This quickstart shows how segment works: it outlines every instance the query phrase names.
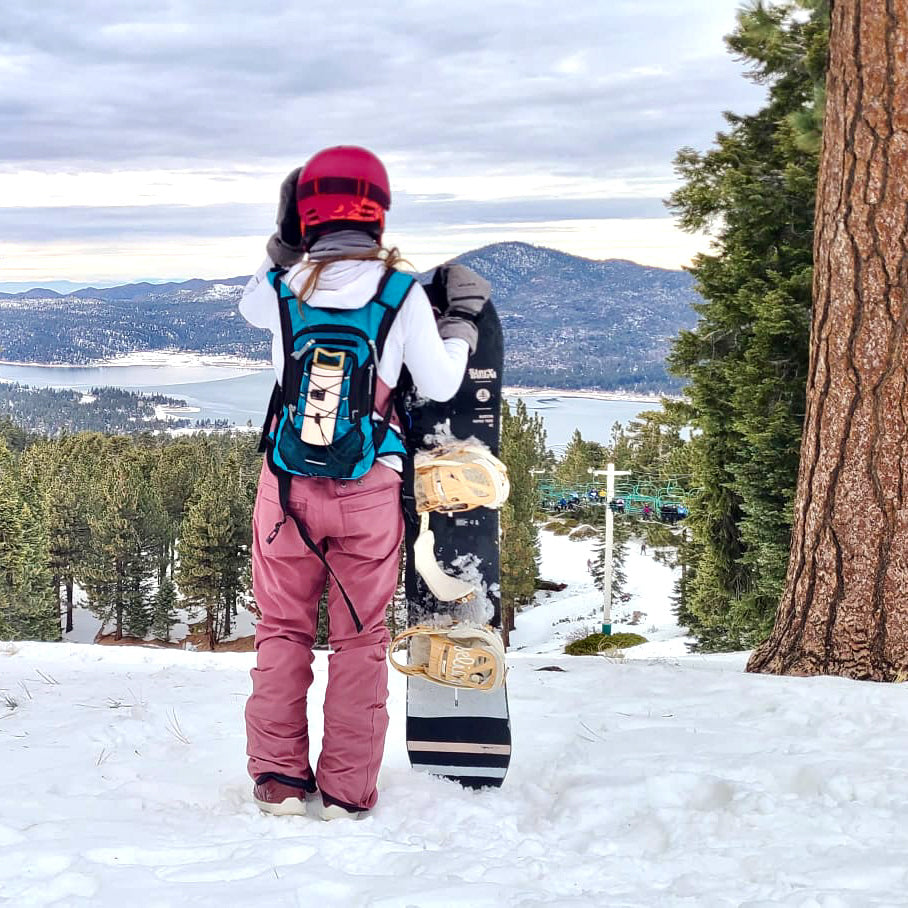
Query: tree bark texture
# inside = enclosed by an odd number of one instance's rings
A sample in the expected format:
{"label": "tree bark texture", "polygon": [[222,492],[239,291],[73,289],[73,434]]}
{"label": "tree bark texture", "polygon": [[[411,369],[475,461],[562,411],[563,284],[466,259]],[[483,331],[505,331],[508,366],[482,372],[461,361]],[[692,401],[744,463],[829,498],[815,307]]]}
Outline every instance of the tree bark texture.
{"label": "tree bark texture", "polygon": [[908,0],[833,0],[827,99],[816,212],[815,265],[810,364],[791,549],[785,589],[771,636],[751,657],[747,670],[794,675],[828,674],[884,681],[908,671],[908,377],[906,373],[906,321],[908,317]]}

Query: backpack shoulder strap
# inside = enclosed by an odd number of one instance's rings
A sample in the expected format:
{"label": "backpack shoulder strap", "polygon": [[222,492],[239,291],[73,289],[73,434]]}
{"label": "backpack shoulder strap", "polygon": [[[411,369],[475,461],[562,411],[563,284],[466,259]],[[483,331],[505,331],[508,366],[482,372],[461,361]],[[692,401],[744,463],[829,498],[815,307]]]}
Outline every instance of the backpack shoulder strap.
{"label": "backpack shoulder strap", "polygon": [[282,345],[284,354],[284,364],[282,377],[280,383],[282,387],[287,387],[286,381],[289,361],[293,350],[293,317],[290,310],[290,302],[296,302],[295,296],[283,279],[288,272],[286,268],[275,267],[268,272],[267,276],[275,291],[280,320]]}
{"label": "backpack shoulder strap", "polygon": [[390,308],[398,308],[406,297],[415,281],[415,277],[388,267],[380,281],[374,297],[375,300]]}
{"label": "backpack shoulder strap", "polygon": [[283,373],[280,382],[276,381],[270,398],[264,420],[258,448],[258,453],[264,453],[267,446],[273,420],[280,412],[283,404],[283,396],[282,389],[287,387],[287,375],[288,363],[292,349],[292,331],[289,312],[286,302],[289,297],[289,290],[281,279],[288,272],[286,268],[275,267],[269,270],[266,276],[276,293],[280,319],[282,342],[284,357]]}
{"label": "backpack shoulder strap", "polygon": [[[382,356],[384,346],[392,325],[403,303],[416,281],[413,276],[388,268],[382,277],[372,301],[384,307],[385,311],[380,322],[375,342],[378,358]],[[395,396],[392,392],[389,398],[386,411],[373,430],[373,438],[376,451],[380,449],[385,440],[394,412]]]}
{"label": "backpack shoulder strap", "polygon": [[286,360],[293,347],[292,338],[293,334],[289,304],[290,300],[296,299],[289,287],[284,283],[283,278],[289,270],[285,268],[275,267],[267,272],[267,279],[275,290],[280,319],[282,340],[285,356],[285,373],[286,371]]}
{"label": "backpack shoulder strap", "polygon": [[268,446],[274,417],[278,414],[281,409],[283,401],[282,388],[279,382],[275,381],[265,415],[257,449],[257,453],[265,453]]}
{"label": "backpack shoulder strap", "polygon": [[376,339],[376,344],[379,356],[381,356],[387,336],[395,318],[416,280],[413,276],[388,268],[385,272],[380,281],[374,296],[372,300],[386,308],[381,321]]}

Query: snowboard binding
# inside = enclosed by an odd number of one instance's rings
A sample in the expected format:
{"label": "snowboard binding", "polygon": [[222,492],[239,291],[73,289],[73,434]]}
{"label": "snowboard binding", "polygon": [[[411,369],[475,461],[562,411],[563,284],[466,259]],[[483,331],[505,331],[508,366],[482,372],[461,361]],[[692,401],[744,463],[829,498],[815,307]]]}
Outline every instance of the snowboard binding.
{"label": "snowboard binding", "polygon": [[441,602],[466,602],[476,597],[473,584],[444,573],[435,558],[435,535],[429,527],[429,513],[436,512],[451,515],[480,507],[500,508],[510,494],[506,466],[482,445],[461,442],[442,446],[416,455],[414,462],[414,493],[417,511],[420,515],[420,531],[413,547],[415,567],[433,595]]}
{"label": "snowboard binding", "polygon": [[473,584],[459,578],[447,574],[438,563],[435,553],[435,535],[429,527],[429,515],[426,511],[420,518],[420,532],[413,545],[414,564],[417,571],[434,597],[441,602],[460,603],[468,602],[475,598],[476,593]]}
{"label": "snowboard binding", "polygon": [[478,507],[501,508],[510,493],[506,466],[481,444],[458,443],[443,446],[416,455],[414,462],[415,476],[414,488],[417,512],[421,513],[434,512],[451,513],[471,510]]}
{"label": "snowboard binding", "polygon": [[[456,624],[448,628],[425,625],[419,625],[403,631],[392,640],[389,651],[389,660],[392,666],[405,675],[422,677],[443,686],[489,692],[500,688],[504,682],[506,671],[504,648],[499,634],[489,627],[465,624]],[[394,653],[409,643],[409,665],[394,660]]]}

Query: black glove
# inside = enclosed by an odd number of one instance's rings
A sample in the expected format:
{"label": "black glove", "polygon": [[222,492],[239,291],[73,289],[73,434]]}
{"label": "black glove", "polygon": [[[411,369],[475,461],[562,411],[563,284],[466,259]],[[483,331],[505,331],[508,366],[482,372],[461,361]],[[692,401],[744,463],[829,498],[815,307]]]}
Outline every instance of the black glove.
{"label": "black glove", "polygon": [[478,339],[477,321],[485,304],[489,301],[491,289],[489,282],[464,265],[455,264],[439,268],[441,280],[445,287],[447,306],[437,324],[440,336],[444,339],[451,338],[460,338],[468,343],[471,353],[475,352]]}
{"label": "black glove", "polygon": [[267,253],[276,265],[287,268],[298,263],[305,253],[296,197],[298,179],[302,168],[295,168],[281,183],[276,222],[278,229],[267,241]]}

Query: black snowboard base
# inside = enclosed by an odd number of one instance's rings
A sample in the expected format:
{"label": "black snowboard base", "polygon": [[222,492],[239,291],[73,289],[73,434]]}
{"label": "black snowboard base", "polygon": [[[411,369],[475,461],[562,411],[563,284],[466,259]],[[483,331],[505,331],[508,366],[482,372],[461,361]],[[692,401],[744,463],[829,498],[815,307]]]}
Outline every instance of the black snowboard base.
{"label": "black snowboard base", "polygon": [[[417,677],[408,677],[406,738],[412,768],[453,780],[471,788],[502,786],[511,754],[511,734],[506,686],[487,692],[446,687]],[[404,499],[406,522],[408,624],[412,626],[452,616],[457,620],[477,620],[500,628],[499,511],[481,508],[458,515],[430,514],[430,527],[435,535],[435,555],[445,572],[459,576],[467,564],[470,577],[482,585],[482,594],[477,601],[461,606],[437,601],[413,567],[413,546],[419,527],[410,475],[405,477]],[[478,321],[479,341],[476,352],[470,356],[463,384],[453,399],[445,403],[412,401],[408,408],[408,446],[412,451],[433,446],[425,442],[442,428],[445,434],[460,439],[475,438],[498,457],[499,449],[503,348],[501,325],[492,303],[488,303]],[[436,287],[428,286],[426,290],[436,307],[444,308]]]}

